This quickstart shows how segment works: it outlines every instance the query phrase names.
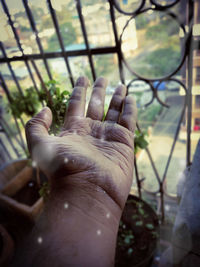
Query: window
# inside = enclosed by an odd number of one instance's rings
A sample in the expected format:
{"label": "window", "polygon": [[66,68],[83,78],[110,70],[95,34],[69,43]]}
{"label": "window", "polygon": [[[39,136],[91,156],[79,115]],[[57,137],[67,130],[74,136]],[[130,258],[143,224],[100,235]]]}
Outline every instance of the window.
{"label": "window", "polygon": [[200,67],[196,67],[196,82],[199,83],[200,83]]}
{"label": "window", "polygon": [[200,118],[196,118],[195,121],[195,125],[200,126]]}
{"label": "window", "polygon": [[194,123],[194,131],[199,131],[200,129],[200,118],[195,118]]}
{"label": "window", "polygon": [[195,98],[195,108],[198,109],[200,108],[200,95],[196,95]]}

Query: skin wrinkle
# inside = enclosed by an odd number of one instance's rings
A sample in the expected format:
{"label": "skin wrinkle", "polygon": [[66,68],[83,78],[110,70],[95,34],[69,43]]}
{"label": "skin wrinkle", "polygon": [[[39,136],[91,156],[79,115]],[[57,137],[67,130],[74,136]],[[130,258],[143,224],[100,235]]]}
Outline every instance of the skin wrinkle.
{"label": "skin wrinkle", "polygon": [[[95,216],[91,215],[88,211],[88,209],[83,210],[82,208],[69,201],[68,200],[69,205],[70,205],[74,206],[72,207],[78,209],[81,213],[84,216],[89,217],[96,222],[102,226],[100,227],[101,229],[102,227],[103,226],[107,228],[107,230],[113,232],[111,233],[115,233],[111,227],[110,229],[107,225],[106,227],[105,221],[103,218],[106,216],[106,213],[105,215],[102,208],[100,211],[99,207],[100,208],[98,205],[98,210],[99,214],[103,215],[102,216],[103,221],[102,219],[102,222],[100,218],[98,218],[98,221]],[[118,221],[118,218],[116,218],[116,221]],[[63,222],[65,222],[64,220]],[[96,202],[96,199],[95,200]]]}
{"label": "skin wrinkle", "polygon": [[[59,136],[49,136],[48,129],[52,120],[51,111],[47,108],[41,111],[26,127],[26,134],[30,150],[35,149],[38,155],[37,161],[38,165],[50,179],[50,198],[45,207],[45,212],[47,216],[43,216],[43,227],[38,223],[36,237],[41,236],[44,241],[39,246],[44,246],[46,240],[50,242],[48,251],[42,250],[47,255],[43,257],[40,253],[35,256],[46,258],[48,262],[36,260],[35,265],[39,267],[48,267],[51,263],[52,267],[77,266],[94,266],[107,267],[113,265],[117,231],[121,214],[130,190],[133,172],[133,132],[136,122],[134,103],[130,98],[125,98],[126,88],[122,86],[117,88],[107,114],[116,111],[111,122],[106,119],[102,122],[106,83],[105,78],[98,78],[95,83],[92,95],[88,107],[87,117],[84,117],[86,88],[89,81],[83,76],[75,86],[81,85],[79,89],[74,88],[75,99],[71,98],[69,102],[69,107],[66,113],[64,126]],[[92,105],[93,99],[97,101],[100,105]],[[66,210],[64,207],[65,202],[70,206]],[[94,247],[94,236],[97,242]],[[105,223],[109,230],[105,230]],[[94,115],[99,119],[95,121]],[[122,116],[119,116],[122,108]],[[70,249],[73,245],[75,250]],[[106,216],[109,211],[110,216]],[[101,231],[99,236],[97,231]],[[50,240],[47,239],[50,234]]]}

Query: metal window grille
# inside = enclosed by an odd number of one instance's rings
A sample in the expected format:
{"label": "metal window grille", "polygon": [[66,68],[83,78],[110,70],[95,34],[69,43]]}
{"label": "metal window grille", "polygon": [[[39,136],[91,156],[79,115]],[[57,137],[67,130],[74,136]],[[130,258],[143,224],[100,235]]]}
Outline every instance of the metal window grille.
{"label": "metal window grille", "polygon": [[[122,83],[126,83],[124,72],[127,68],[134,77],[127,85],[128,89],[135,80],[141,80],[147,83],[150,87],[152,91],[153,97],[149,104],[155,99],[162,105],[167,106],[159,97],[158,90],[161,83],[167,80],[177,82],[185,91],[185,102],[179,119],[177,125],[175,134],[163,175],[159,174],[151,154],[151,150],[145,148],[152,166],[155,177],[159,185],[158,191],[153,193],[159,194],[161,202],[160,210],[162,215],[162,219],[164,219],[165,210],[164,207],[165,183],[168,170],[183,119],[185,115],[185,111],[187,108],[187,143],[186,147],[187,155],[187,166],[191,165],[191,110],[192,96],[191,92],[192,84],[192,73],[193,55],[192,51],[193,43],[192,29],[193,23],[194,2],[190,0],[189,1],[181,1],[177,0],[171,1],[165,1],[165,4],[157,0],[150,0],[150,6],[147,6],[146,0],[141,0],[137,9],[127,11],[122,8],[121,1],[115,0],[108,0],[110,20],[114,37],[114,44],[104,47],[97,47],[93,48],[90,44],[89,40],[84,16],[83,16],[81,0],[75,0],[76,7],[85,46],[85,49],[75,50],[66,50],[59,26],[59,23],[56,12],[52,5],[51,0],[45,0],[49,11],[60,48],[60,51],[49,52],[45,52],[39,36],[36,23],[31,9],[28,0],[22,0],[30,28],[34,34],[39,53],[26,54],[21,44],[21,41],[11,14],[7,4],[5,0],[0,0],[1,4],[9,25],[10,25],[19,50],[21,52],[21,56],[8,57],[5,47],[3,42],[0,42],[0,50],[2,55],[0,58],[0,64],[6,64],[9,70],[16,87],[23,98],[23,91],[11,63],[20,61],[24,62],[31,80],[36,91],[38,91],[38,85],[32,72],[34,70],[40,82],[44,82],[36,64],[37,60],[42,60],[49,79],[52,79],[52,75],[48,60],[51,59],[63,58],[65,63],[69,79],[73,88],[74,84],[74,76],[69,63],[69,57],[87,56],[93,80],[96,80],[96,71],[93,57],[97,55],[108,55],[113,54],[117,55],[119,72],[120,78]],[[156,79],[147,79],[136,73],[129,65],[122,50],[122,36],[129,22],[141,14],[145,14],[148,16],[148,11],[153,11],[166,12],[171,18],[176,20],[185,35],[185,40],[182,46],[182,58],[180,63],[174,71],[168,75],[159,79],[157,85],[153,84]],[[19,126],[19,120],[24,125],[23,119],[14,118],[18,133],[17,137],[14,134],[14,140],[9,137],[13,131],[7,123],[5,119],[1,116],[0,125],[1,129],[5,134],[17,157],[19,157],[19,152],[14,143],[16,143],[25,149],[25,142]],[[122,14],[127,18],[127,22],[121,34],[118,31],[116,21],[116,13]],[[12,101],[5,77],[0,72],[0,84],[7,97],[8,101]],[[139,173],[136,159],[135,162],[135,171],[139,197],[142,197],[142,184],[143,180],[139,177]],[[173,12],[173,8],[182,2],[184,15],[181,22],[177,15]],[[187,69],[188,76],[185,82],[173,77],[181,69],[183,73]],[[0,138],[0,144],[10,160],[11,155]],[[139,121],[137,126],[140,131]],[[123,1],[123,5],[129,2]]]}

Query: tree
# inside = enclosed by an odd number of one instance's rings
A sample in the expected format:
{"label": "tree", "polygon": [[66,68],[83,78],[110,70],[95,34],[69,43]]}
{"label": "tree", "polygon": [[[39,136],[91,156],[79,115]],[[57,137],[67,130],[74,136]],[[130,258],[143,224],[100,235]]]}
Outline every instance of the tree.
{"label": "tree", "polygon": [[[75,43],[76,39],[76,33],[75,29],[72,24],[71,22],[65,22],[64,24],[60,25],[60,32],[65,46]],[[48,44],[48,50],[55,50],[59,49],[60,46],[58,44],[57,34],[55,32],[50,38]]]}
{"label": "tree", "polygon": [[171,73],[178,65],[180,61],[180,51],[177,51],[172,48],[173,47],[168,47],[166,48],[161,48],[154,51],[146,57],[146,60],[145,60],[147,64],[151,65],[151,70],[149,70],[154,77],[158,77]]}

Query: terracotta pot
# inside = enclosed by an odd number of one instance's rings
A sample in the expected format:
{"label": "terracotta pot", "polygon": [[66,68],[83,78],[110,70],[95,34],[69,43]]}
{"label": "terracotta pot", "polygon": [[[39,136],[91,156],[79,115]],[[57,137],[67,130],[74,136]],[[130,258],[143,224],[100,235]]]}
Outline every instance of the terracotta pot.
{"label": "terracotta pot", "polygon": [[12,162],[3,166],[0,170],[0,207],[7,210],[9,212],[13,212],[26,217],[31,221],[34,221],[37,216],[42,211],[44,203],[43,202],[43,198],[39,196],[38,190],[36,188],[36,184],[33,178],[33,168],[30,166],[28,166],[28,160],[27,159],[23,160],[20,160]]}
{"label": "terracotta pot", "polygon": [[135,196],[129,195],[128,199],[125,206],[122,216],[118,233],[118,237],[117,244],[115,266],[118,267],[133,267],[131,266],[142,267],[149,266],[153,258],[156,248],[159,229],[159,225],[158,218],[156,214],[152,208],[144,201]]}
{"label": "terracotta pot", "polygon": [[14,253],[14,243],[11,237],[6,230],[1,224],[0,227],[0,266],[9,266],[9,264],[11,261],[12,257]]}

